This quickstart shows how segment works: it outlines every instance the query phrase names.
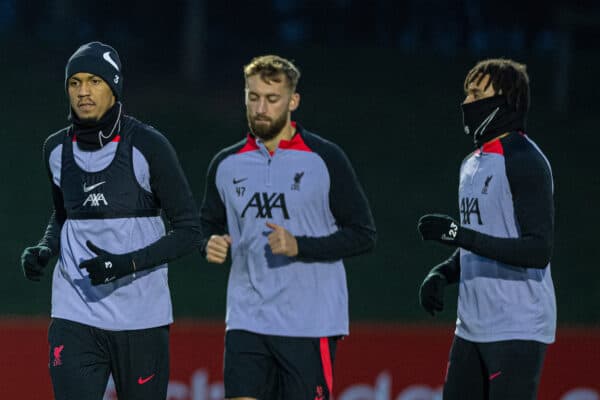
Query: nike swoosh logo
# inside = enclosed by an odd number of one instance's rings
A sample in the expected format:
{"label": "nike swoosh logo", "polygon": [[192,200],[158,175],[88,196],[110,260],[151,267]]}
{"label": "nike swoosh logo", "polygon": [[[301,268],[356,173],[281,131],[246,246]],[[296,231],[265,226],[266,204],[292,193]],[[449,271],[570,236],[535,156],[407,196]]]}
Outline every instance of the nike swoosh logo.
{"label": "nike swoosh logo", "polygon": [[236,185],[248,179],[249,178],[244,178],[236,180],[237,179],[233,178],[233,184]]}
{"label": "nike swoosh logo", "polygon": [[473,137],[476,138],[482,135],[487,127],[491,122],[499,110],[498,106],[495,110],[490,113],[478,127],[475,131]]}
{"label": "nike swoosh logo", "polygon": [[494,379],[500,375],[501,375],[501,371],[497,371],[499,372],[496,372],[490,375],[489,378],[490,381]]}
{"label": "nike swoosh logo", "polygon": [[137,382],[138,382],[139,385],[142,385],[146,383],[152,379],[155,375],[156,374],[153,374],[145,378],[139,377]]}
{"label": "nike swoosh logo", "polygon": [[110,53],[111,52],[106,52],[104,53],[103,54],[103,59],[109,63],[118,71],[119,71],[119,68],[116,62],[111,58]]}
{"label": "nike swoosh logo", "polygon": [[86,186],[86,183],[84,183],[83,188],[84,193],[90,192],[91,191],[105,183],[105,181],[104,181],[97,183],[90,186]]}

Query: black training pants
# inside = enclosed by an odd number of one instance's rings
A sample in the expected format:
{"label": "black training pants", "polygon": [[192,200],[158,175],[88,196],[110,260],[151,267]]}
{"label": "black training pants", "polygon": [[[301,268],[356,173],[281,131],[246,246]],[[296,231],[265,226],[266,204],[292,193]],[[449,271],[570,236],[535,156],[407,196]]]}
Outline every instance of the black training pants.
{"label": "black training pants", "polygon": [[443,393],[443,400],[535,400],[547,345],[541,342],[524,340],[512,340],[484,343],[471,342],[455,336],[450,353],[447,375]]}
{"label": "black training pants", "polygon": [[146,329],[123,331],[109,331],[61,319],[53,319],[49,329],[49,369],[56,400],[102,400],[111,372],[115,383],[118,398],[124,400],[166,400],[169,375],[169,326]]}

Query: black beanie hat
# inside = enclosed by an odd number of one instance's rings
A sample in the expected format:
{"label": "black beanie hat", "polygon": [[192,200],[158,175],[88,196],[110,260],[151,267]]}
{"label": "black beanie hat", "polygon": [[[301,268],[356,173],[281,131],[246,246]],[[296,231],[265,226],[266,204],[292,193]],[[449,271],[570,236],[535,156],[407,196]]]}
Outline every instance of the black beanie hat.
{"label": "black beanie hat", "polygon": [[118,54],[115,49],[110,46],[96,41],[85,44],[78,48],[68,60],[65,70],[65,87],[68,88],[68,79],[73,75],[80,72],[90,73],[101,77],[110,87],[116,99],[119,100],[122,96],[123,78],[121,72],[121,62]]}

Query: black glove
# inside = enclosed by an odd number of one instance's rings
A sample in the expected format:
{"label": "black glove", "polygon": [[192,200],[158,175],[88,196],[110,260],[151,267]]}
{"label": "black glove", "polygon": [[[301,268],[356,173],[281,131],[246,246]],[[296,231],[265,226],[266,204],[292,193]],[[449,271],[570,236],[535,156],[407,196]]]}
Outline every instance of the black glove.
{"label": "black glove", "polygon": [[96,246],[89,240],[85,243],[89,249],[97,255],[97,257],[84,261],[78,267],[87,270],[93,286],[107,283],[132,273],[135,272],[135,265],[131,256],[126,254],[119,255],[110,253]]}
{"label": "black glove", "polygon": [[41,276],[43,276],[43,270],[47,265],[53,253],[49,247],[39,245],[37,246],[29,247],[24,250],[21,256],[21,265],[26,278],[33,281],[40,281]]}
{"label": "black glove", "polygon": [[435,240],[442,243],[455,246],[460,246],[460,239],[461,229],[457,221],[446,215],[438,214],[428,214],[421,217],[418,222],[418,228],[423,240]]}
{"label": "black glove", "polygon": [[431,272],[426,277],[422,283],[419,290],[419,298],[421,306],[434,317],[435,313],[443,310],[444,300],[444,290],[447,284],[446,278],[440,272]]}

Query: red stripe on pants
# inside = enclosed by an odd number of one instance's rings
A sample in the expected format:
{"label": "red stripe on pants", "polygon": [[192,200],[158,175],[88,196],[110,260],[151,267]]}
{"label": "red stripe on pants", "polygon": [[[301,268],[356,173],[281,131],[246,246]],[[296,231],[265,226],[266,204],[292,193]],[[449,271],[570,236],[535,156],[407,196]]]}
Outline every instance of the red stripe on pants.
{"label": "red stripe on pants", "polygon": [[333,384],[333,379],[331,358],[329,346],[329,340],[326,336],[320,339],[320,351],[323,371],[328,389],[329,393],[330,398],[332,394]]}

